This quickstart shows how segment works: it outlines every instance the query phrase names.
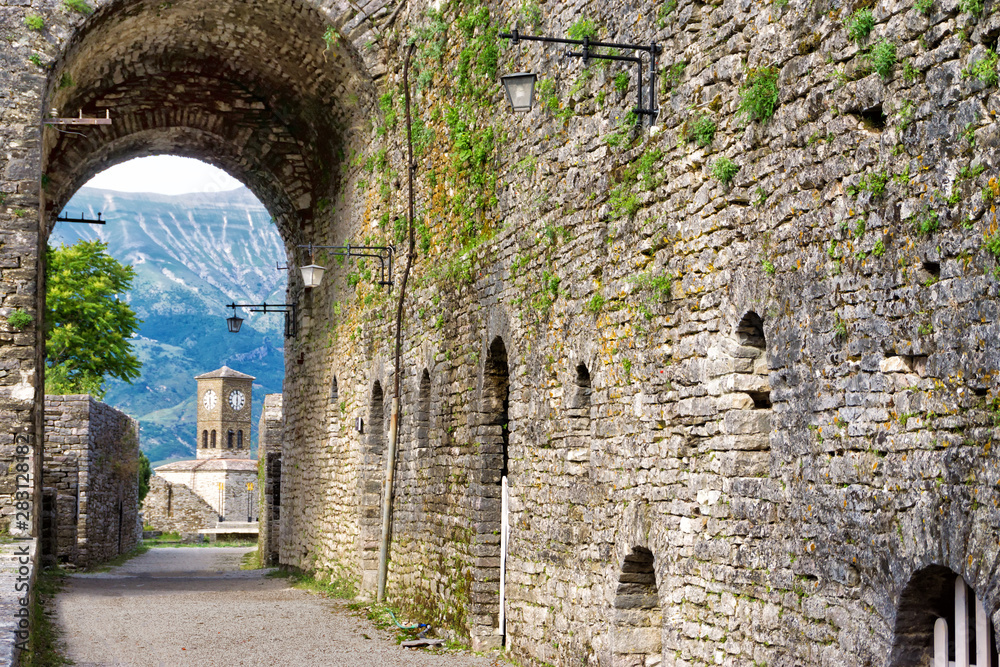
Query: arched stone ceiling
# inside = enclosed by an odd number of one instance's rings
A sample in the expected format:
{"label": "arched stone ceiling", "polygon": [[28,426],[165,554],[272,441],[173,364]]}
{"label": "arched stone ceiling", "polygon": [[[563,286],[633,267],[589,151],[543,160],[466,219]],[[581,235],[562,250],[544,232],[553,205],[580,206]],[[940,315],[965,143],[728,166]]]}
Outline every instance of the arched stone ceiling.
{"label": "arched stone ceiling", "polygon": [[373,102],[370,81],[357,54],[342,39],[330,44],[323,37],[331,24],[315,9],[296,0],[178,0],[171,2],[144,0],[137,2],[115,2],[99,9],[71,39],[50,74],[46,108],[55,108],[60,116],[99,115],[110,109],[113,125],[45,129],[43,161],[46,207],[50,221],[75,191],[93,175],[116,163],[141,155],[171,153],[194,157],[216,164],[247,184],[277,218],[305,226],[318,199],[335,195],[346,134]]}

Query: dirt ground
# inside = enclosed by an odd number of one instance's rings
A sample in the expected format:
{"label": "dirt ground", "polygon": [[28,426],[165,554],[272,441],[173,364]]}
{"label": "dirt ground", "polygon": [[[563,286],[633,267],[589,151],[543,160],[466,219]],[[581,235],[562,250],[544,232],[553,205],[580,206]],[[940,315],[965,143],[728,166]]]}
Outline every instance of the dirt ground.
{"label": "dirt ground", "polygon": [[106,573],[72,574],[54,602],[55,622],[61,631],[66,655],[80,667],[105,666],[158,667],[265,666],[422,667],[489,667],[498,661],[495,657],[475,656],[466,651],[431,652],[426,649],[404,649],[395,644],[393,633],[377,630],[370,622],[351,613],[344,601],[332,600],[289,587],[285,578],[267,578],[262,571],[239,571],[239,561],[249,548],[155,548]]}

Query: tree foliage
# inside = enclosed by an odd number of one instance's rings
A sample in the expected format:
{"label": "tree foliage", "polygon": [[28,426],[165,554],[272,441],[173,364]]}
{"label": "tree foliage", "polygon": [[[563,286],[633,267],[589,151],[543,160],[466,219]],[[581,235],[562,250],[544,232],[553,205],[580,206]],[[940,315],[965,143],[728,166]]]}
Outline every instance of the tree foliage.
{"label": "tree foliage", "polygon": [[138,497],[140,505],[148,493],[149,489],[149,484],[152,473],[151,463],[145,453],[140,451],[139,454],[139,486]]}
{"label": "tree foliage", "polygon": [[131,266],[122,264],[106,253],[107,245],[99,241],[81,241],[73,246],[47,247],[46,340],[46,392],[54,394],[89,393],[99,398],[103,396],[102,383],[107,376],[118,378],[130,383],[139,377],[141,364],[129,341],[141,322],[128,304],[118,298],[131,288],[135,273]]}

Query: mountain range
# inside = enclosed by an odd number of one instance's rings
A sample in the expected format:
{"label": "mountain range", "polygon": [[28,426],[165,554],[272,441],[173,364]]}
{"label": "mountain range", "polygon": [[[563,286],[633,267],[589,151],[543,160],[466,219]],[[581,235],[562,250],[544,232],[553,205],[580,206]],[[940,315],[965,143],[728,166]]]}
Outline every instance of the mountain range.
{"label": "mountain range", "polygon": [[95,219],[100,211],[106,225],[58,222],[48,242],[54,247],[83,239],[104,241],[111,256],[136,268],[132,290],[124,297],[143,321],[133,344],[143,364],[141,377],[131,385],[117,380],[107,380],[104,401],[140,420],[141,446],[154,465],[194,457],[196,430],[196,376],[225,365],[254,376],[252,404],[252,445],[256,449],[256,428],[265,393],[281,393],[284,373],[284,322],[281,314],[238,313],[246,319],[239,334],[228,333],[225,320],[232,312],[224,306],[229,303],[284,303],[287,274],[276,267],[286,264],[285,246],[265,207],[245,188],[221,192],[172,195],[120,192],[82,187],[62,211],[66,217]]}

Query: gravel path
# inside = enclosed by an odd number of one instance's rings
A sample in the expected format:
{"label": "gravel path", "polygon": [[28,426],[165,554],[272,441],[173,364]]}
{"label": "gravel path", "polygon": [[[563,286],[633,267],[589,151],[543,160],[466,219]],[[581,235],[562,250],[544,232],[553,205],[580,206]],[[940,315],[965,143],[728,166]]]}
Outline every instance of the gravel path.
{"label": "gravel path", "polygon": [[264,578],[264,571],[239,571],[239,561],[249,548],[156,548],[107,573],[71,575],[53,604],[67,654],[80,667],[120,665],[162,667],[262,666],[423,667],[490,667],[496,660],[463,652],[430,653],[425,649],[404,649],[395,644],[391,633],[379,630],[347,610],[345,602],[328,599],[289,587],[284,578]]}

